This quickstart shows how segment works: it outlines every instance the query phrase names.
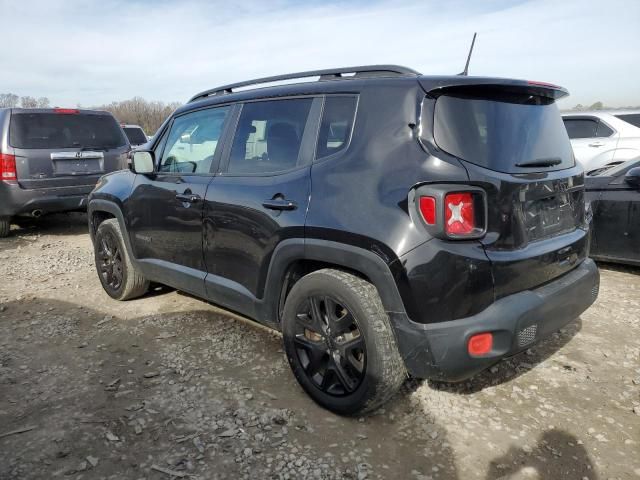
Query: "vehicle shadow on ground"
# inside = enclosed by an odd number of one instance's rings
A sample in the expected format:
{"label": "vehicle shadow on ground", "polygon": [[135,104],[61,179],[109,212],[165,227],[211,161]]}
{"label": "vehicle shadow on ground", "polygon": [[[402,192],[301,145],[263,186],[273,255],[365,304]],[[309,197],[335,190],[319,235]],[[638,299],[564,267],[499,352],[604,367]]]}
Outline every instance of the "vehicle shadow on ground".
{"label": "vehicle shadow on ground", "polygon": [[12,224],[9,236],[9,239],[27,235],[72,235],[88,233],[88,223],[86,212],[69,212],[67,213],[62,213],[46,215],[38,218],[28,217],[17,217],[12,220]]}
{"label": "vehicle shadow on ground", "polygon": [[636,266],[614,263],[609,262],[597,261],[597,265],[599,269],[606,270],[623,273],[628,273],[638,275],[640,275],[640,266]]}
{"label": "vehicle shadow on ground", "polygon": [[[582,319],[578,318],[557,332],[538,343],[526,351],[501,361],[489,369],[476,375],[470,379],[459,383],[449,383],[432,380],[428,382],[431,388],[464,395],[476,393],[486,388],[509,382],[528,372],[555,354],[574,338],[582,330]],[[565,365],[564,368],[571,369],[571,365]]]}
{"label": "vehicle shadow on ground", "polygon": [[[197,473],[208,479],[213,470],[184,471],[180,467],[202,457],[202,444],[175,440],[195,433],[217,454],[207,464],[224,478],[242,478],[244,462],[237,462],[237,452],[249,448],[272,456],[303,451],[310,444],[318,465],[325,464],[330,453],[336,461],[326,474],[343,468],[344,478],[357,478],[368,468],[384,474],[383,465],[398,478],[411,478],[413,470],[428,479],[435,467],[439,478],[458,479],[455,456],[445,428],[427,413],[419,418],[426,428],[416,432],[415,421],[405,422],[378,412],[364,418],[337,416],[315,404],[303,391],[288,370],[280,339],[258,326],[205,308],[121,318],[104,303],[100,311],[77,303],[39,298],[4,303],[0,324],[0,434],[31,426],[35,429],[0,439],[0,478],[51,478],[52,474],[73,475],[86,468],[90,478],[113,475],[119,478],[137,478],[150,474],[140,459],[153,458],[153,462],[187,474]],[[280,430],[281,422],[260,430],[262,441],[243,433],[234,438],[221,434],[232,425],[254,433],[257,421],[238,423],[241,417],[257,418],[287,411],[285,448],[276,448],[284,438],[272,436]],[[276,463],[259,462],[253,478],[279,478]],[[203,422],[196,412],[206,412],[214,424]],[[94,468],[84,460],[89,456],[101,459]],[[134,430],[136,418],[145,418],[143,429]],[[107,433],[120,440],[105,441]],[[131,461],[119,460],[126,454]],[[349,461],[339,460],[348,454]]]}
{"label": "vehicle shadow on ground", "polygon": [[[503,455],[494,459],[490,462],[486,480],[517,478],[563,479],[581,479],[598,480],[598,475],[584,445],[574,436],[566,431],[555,429],[549,429],[541,435],[536,445],[532,448],[524,448],[512,447]],[[524,473],[523,477],[517,476]]]}

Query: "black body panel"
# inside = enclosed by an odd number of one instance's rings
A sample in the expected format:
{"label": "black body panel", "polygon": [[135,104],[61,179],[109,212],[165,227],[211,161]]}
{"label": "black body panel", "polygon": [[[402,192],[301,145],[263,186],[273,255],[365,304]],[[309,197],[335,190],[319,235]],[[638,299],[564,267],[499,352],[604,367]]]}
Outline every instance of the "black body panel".
{"label": "black body panel", "polygon": [[[130,171],[105,177],[90,198],[89,210],[92,233],[102,213],[115,216],[124,228],[134,262],[148,278],[183,289],[278,329],[281,307],[294,273],[305,274],[305,269],[329,267],[348,270],[373,282],[393,323],[401,353],[411,374],[454,380],[464,378],[505,355],[519,351],[512,342],[519,329],[538,321],[540,338],[579,315],[596,299],[598,284],[597,268],[587,259],[589,238],[583,203],[583,171],[568,161],[548,171],[523,167],[526,172],[502,173],[466,162],[441,150],[433,140],[433,112],[423,106],[423,100],[474,84],[553,99],[566,94],[563,89],[520,81],[463,77],[419,77],[412,74],[393,77],[337,79],[227,93],[234,88],[206,92],[175,112],[172,118],[216,106],[235,105],[220,138],[210,173],[198,175],[137,175]],[[267,174],[230,174],[232,137],[240,131],[257,144],[257,128],[241,130],[240,119],[247,103],[291,97],[313,98],[298,157],[295,168]],[[480,192],[487,208],[482,233],[471,240],[454,240],[434,233],[421,216],[416,199],[426,191],[453,192],[471,187]],[[347,95],[358,100],[353,130],[347,144],[325,158],[314,158],[326,95]],[[468,335],[486,328],[499,330],[500,349],[489,359],[471,360],[465,356]],[[165,135],[173,120],[168,120],[146,148],[159,155]],[[271,152],[239,156],[250,161],[268,161]],[[200,201],[185,206],[175,195],[199,195]]]}
{"label": "black body panel", "polygon": [[633,160],[596,176],[590,176],[586,178],[586,199],[590,202],[593,215],[593,239],[591,247],[591,257],[599,260],[636,265],[640,265],[640,189],[629,184],[625,181],[625,176],[630,169],[640,167],[640,161]]}

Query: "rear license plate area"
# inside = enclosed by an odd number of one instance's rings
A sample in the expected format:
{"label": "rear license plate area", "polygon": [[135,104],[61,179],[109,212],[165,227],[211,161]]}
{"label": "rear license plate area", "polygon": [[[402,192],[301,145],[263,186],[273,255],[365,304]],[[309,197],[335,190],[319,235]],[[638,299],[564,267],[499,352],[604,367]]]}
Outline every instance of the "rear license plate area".
{"label": "rear license plate area", "polygon": [[83,175],[94,174],[102,172],[101,159],[83,159],[81,160],[56,160],[53,162],[54,172],[55,175]]}
{"label": "rear license plate area", "polygon": [[525,225],[528,235],[528,239],[531,241],[571,231],[576,227],[576,220],[571,193],[563,193],[549,197],[526,201],[523,206],[524,210]]}

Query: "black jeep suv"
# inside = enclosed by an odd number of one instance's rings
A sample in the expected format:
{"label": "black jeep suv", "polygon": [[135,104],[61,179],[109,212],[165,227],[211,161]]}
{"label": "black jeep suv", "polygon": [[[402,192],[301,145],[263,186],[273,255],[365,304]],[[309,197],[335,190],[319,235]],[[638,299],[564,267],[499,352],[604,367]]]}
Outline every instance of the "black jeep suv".
{"label": "black jeep suv", "polygon": [[[219,87],[196,95],[165,122],[146,151],[135,151],[131,169],[104,176],[89,198],[88,212],[98,274],[107,294],[120,301],[144,295],[150,281],[168,284],[282,331],[286,353],[296,379],[317,403],[346,415],[372,410],[387,400],[408,376],[458,382],[529,346],[575,319],[597,299],[600,274],[589,257],[589,227],[585,215],[583,170],[577,166],[555,100],[567,94],[561,87],[535,82],[461,76],[425,76],[401,66],[371,66],[289,74]],[[246,89],[253,85],[317,76],[319,81]]]}

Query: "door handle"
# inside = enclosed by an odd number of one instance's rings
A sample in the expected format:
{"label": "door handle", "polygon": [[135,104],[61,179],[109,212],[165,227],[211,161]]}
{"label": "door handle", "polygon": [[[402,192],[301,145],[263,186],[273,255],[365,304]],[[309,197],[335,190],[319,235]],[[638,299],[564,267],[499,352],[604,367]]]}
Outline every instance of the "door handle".
{"label": "door handle", "polygon": [[604,146],[604,143],[599,141],[598,141],[587,144],[590,147],[599,147]]}
{"label": "door handle", "polygon": [[201,200],[201,196],[194,194],[190,194],[184,193],[186,194],[176,194],[175,198],[180,201],[182,202],[189,203],[196,203]]}
{"label": "door handle", "polygon": [[277,198],[273,199],[264,200],[262,204],[265,208],[272,210],[280,210],[280,211],[284,210],[288,211],[297,209],[297,205],[295,202],[281,198]]}

